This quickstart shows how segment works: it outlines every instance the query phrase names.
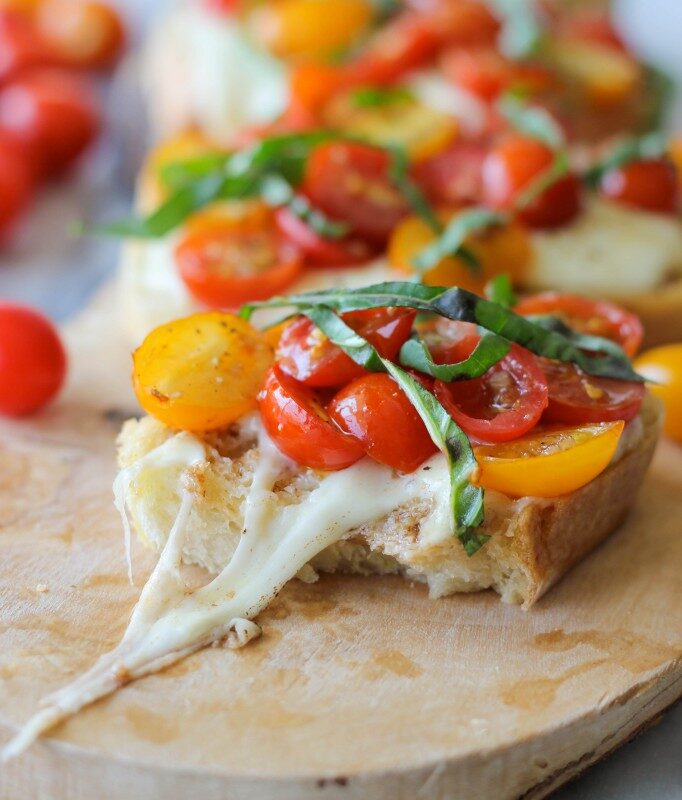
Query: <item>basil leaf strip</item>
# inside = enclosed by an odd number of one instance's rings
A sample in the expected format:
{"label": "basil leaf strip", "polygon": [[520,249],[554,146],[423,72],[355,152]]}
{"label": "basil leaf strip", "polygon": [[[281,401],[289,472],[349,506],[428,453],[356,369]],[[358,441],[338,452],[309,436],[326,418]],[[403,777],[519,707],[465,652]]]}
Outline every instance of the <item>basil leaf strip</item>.
{"label": "basil leaf strip", "polygon": [[446,364],[436,364],[433,360],[430,352],[425,342],[415,337],[408,339],[403,345],[400,351],[399,358],[400,364],[423,372],[442,381],[449,382],[459,379],[472,379],[480,377],[507,355],[511,346],[509,342],[494,334],[486,333],[480,340],[469,357],[458,363]]}
{"label": "basil leaf strip", "polygon": [[563,131],[551,115],[542,108],[526,104],[513,94],[505,94],[498,103],[498,109],[517,131],[546,144],[553,150],[559,150],[565,146],[565,139]]}
{"label": "basil leaf strip", "polygon": [[[473,232],[504,222],[505,218],[502,214],[483,208],[473,208],[455,216],[443,231],[440,237],[417,254],[413,261],[415,268],[421,272],[427,271],[437,265],[443,258],[453,255],[461,255],[466,250],[463,246],[466,238]],[[471,259],[472,254],[467,250],[464,256],[470,265],[474,265]],[[477,268],[481,269],[476,261]]]}
{"label": "basil leaf strip", "polygon": [[470,481],[478,468],[468,437],[452,419],[436,398],[400,367],[381,357],[373,347],[350,327],[330,307],[318,306],[303,308],[302,312],[335,344],[342,348],[354,361],[369,370],[376,372],[388,372],[403,390],[423,421],[434,443],[446,456],[450,477],[450,501],[453,532],[462,543],[467,554],[471,556],[490,538],[486,535],[472,530],[483,522],[483,489],[472,485]]}
{"label": "basil leaf strip", "polygon": [[612,170],[617,169],[636,160],[661,157],[665,152],[665,144],[663,136],[656,132],[639,137],[633,137],[623,141],[609,154],[601,161],[596,163],[583,174],[583,181],[592,188],[597,188],[606,174]]}
{"label": "basil leaf strip", "polygon": [[510,277],[506,274],[502,274],[496,276],[487,283],[485,287],[485,294],[488,299],[505,307],[510,308],[517,304],[517,297],[513,289]]}
{"label": "basil leaf strip", "polygon": [[412,180],[409,175],[409,169],[410,165],[408,155],[404,149],[395,145],[385,148],[391,154],[391,161],[389,167],[389,178],[404,196],[417,216],[421,217],[434,232],[438,233],[442,232],[442,226],[421,190]]}
{"label": "basil leaf strip", "polygon": [[[241,314],[247,320],[257,308],[286,307],[305,309],[318,305],[327,306],[339,312],[380,307],[409,307],[420,311],[436,313],[448,319],[471,322],[510,341],[522,345],[537,355],[559,361],[574,363],[589,375],[643,383],[643,378],[633,370],[629,360],[621,351],[615,352],[612,343],[597,337],[588,337],[572,332],[570,337],[554,330],[550,330],[497,304],[457,287],[436,287],[410,282],[387,282],[359,289],[333,289],[288,296],[242,306]],[[589,355],[583,349],[598,350],[599,355]]]}

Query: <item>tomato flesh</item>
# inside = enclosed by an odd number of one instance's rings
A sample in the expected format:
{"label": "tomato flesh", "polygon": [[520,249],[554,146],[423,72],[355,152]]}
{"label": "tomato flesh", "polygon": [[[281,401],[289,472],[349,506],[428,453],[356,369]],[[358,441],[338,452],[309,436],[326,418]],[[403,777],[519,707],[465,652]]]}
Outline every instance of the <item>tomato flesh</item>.
{"label": "tomato flesh", "polygon": [[66,355],[58,333],[50,321],[38,312],[22,306],[2,303],[0,307],[0,414],[18,416],[33,413],[49,403],[58,393],[63,383],[67,367]]}
{"label": "tomato flesh", "polygon": [[[436,380],[434,393],[451,416],[475,442],[502,442],[514,439],[524,434],[536,425],[547,406],[548,398],[547,382],[535,356],[517,345],[512,345],[510,352],[480,378],[447,383]],[[476,345],[476,337],[467,337],[442,354],[443,361],[459,362],[470,355]]]}
{"label": "tomato flesh", "polygon": [[329,471],[345,469],[364,456],[364,448],[358,440],[340,430],[329,418],[314,391],[296,381],[275,366],[267,374],[263,388],[259,396],[259,405],[262,422],[268,434],[280,451],[298,463],[314,469]]}
{"label": "tomato flesh", "polygon": [[482,188],[482,169],[488,150],[487,146],[482,142],[463,139],[457,141],[442,152],[420,162],[413,167],[412,175],[433,203],[459,205],[463,203],[473,203],[481,200]]}
{"label": "tomato flesh", "polygon": [[601,180],[600,187],[601,194],[610,200],[649,211],[660,213],[675,213],[678,205],[679,184],[676,168],[668,159],[660,158],[633,162],[607,172]]}
{"label": "tomato flesh", "polygon": [[331,418],[341,429],[362,442],[366,453],[377,462],[406,473],[412,472],[437,451],[421,418],[405,394],[391,377],[382,373],[374,373],[356,379],[341,390],[333,397],[328,406],[328,412]]}
{"label": "tomato flesh", "polygon": [[638,414],[645,394],[645,388],[643,383],[616,380],[587,375],[574,364],[558,362],[542,359],[542,368],[546,376],[549,390],[549,402],[543,418],[547,421],[574,424],[622,420],[627,422]]}
{"label": "tomato flesh", "polygon": [[583,333],[609,339],[619,344],[630,358],[639,350],[644,334],[642,323],[637,316],[607,301],[596,301],[576,295],[550,291],[522,299],[514,309],[516,313],[527,316],[548,314],[557,316],[574,330]]}
{"label": "tomato flesh", "polygon": [[[357,377],[365,374],[365,370],[334,344],[306,317],[299,317],[283,331],[276,353],[278,364],[282,371],[309,386],[318,387],[338,387]],[[342,315],[343,320],[376,348],[381,355],[393,361],[409,335],[416,315],[413,310],[401,308],[380,308],[348,312]]]}
{"label": "tomato flesh", "polygon": [[248,301],[264,300],[286,289],[301,274],[302,260],[297,250],[287,243],[278,233],[271,217],[256,212],[243,217],[223,219],[190,231],[175,248],[175,260],[182,279],[192,295],[205,305],[217,308],[235,308]]}
{"label": "tomato flesh", "polygon": [[313,150],[308,161],[303,184],[304,190],[314,205],[332,218],[348,223],[352,233],[380,246],[385,242],[394,226],[410,211],[409,204],[403,194],[389,180],[390,157],[385,150],[362,144],[342,142],[331,142],[319,146]]}
{"label": "tomato flesh", "polygon": [[0,238],[4,234],[29,203],[33,188],[33,175],[29,162],[22,149],[10,138],[0,135]]}

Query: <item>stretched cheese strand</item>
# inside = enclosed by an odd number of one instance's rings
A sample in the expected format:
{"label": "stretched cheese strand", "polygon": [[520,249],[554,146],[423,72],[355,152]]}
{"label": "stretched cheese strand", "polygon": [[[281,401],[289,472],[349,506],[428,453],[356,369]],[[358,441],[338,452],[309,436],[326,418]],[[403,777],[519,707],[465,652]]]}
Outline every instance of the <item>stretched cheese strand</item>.
{"label": "stretched cheese strand", "polygon": [[[222,639],[233,629],[243,644],[259,630],[245,622],[263,610],[281,589],[311,558],[355,528],[387,515],[390,511],[423,495],[429,472],[400,475],[366,458],[347,469],[327,475],[300,503],[282,506],[276,502],[273,486],[289,465],[262,431],[259,435],[260,458],[245,505],[244,532],[228,565],[211,582],[189,594],[179,570],[186,528],[193,504],[191,470],[207,458],[203,444],[188,433],[177,435],[143,458],[126,477],[130,480],[146,467],[181,464],[185,467],[180,479],[181,505],[158,562],[140,596],[122,640],[116,649],[102,657],[89,672],[45,700],[46,707],[32,718],[2,752],[3,761],[19,754],[44,732],[92,702],[120,688],[128,682],[166,666],[203,647]],[[437,504],[432,513],[442,519]],[[119,483],[119,498],[126,496]]]}

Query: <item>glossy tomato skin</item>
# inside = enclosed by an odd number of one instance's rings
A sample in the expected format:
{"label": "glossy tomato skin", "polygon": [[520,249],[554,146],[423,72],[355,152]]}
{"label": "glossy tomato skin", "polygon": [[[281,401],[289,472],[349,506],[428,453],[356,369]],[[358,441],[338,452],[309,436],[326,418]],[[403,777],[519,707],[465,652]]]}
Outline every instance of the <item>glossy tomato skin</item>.
{"label": "glossy tomato skin", "polygon": [[[435,381],[435,394],[449,414],[475,442],[503,442],[515,439],[532,429],[540,419],[547,405],[548,399],[547,381],[535,355],[517,345],[512,345],[510,352],[481,378],[448,383]],[[440,357],[445,361],[457,362],[470,355],[476,342],[471,336]]]}
{"label": "glossy tomato skin", "polygon": [[295,214],[289,208],[283,207],[275,211],[275,222],[280,233],[295,247],[303,253],[306,263],[311,266],[328,267],[340,267],[351,266],[363,263],[371,259],[375,251],[363,240],[347,238],[339,239],[328,239],[315,232],[307,223]]}
{"label": "glossy tomato skin", "polygon": [[645,395],[645,387],[643,383],[614,380],[586,375],[577,366],[543,359],[542,367],[547,379],[549,394],[549,401],[544,416],[545,421],[572,424],[607,422],[621,420],[628,422],[638,414]]}
{"label": "glossy tomato skin", "polygon": [[386,151],[369,145],[344,142],[331,142],[320,145],[313,150],[308,161],[302,188],[314,205],[332,218],[349,224],[351,233],[378,245],[384,244],[394,226],[411,211],[407,201],[400,191],[390,182],[389,175],[390,158]]}
{"label": "glossy tomato skin", "polygon": [[640,348],[644,333],[642,323],[636,315],[608,301],[598,301],[572,294],[550,291],[523,298],[515,308],[515,312],[524,316],[549,314],[559,316],[574,330],[584,333],[610,339],[618,343],[630,357],[634,356]]}
{"label": "glossy tomato skin", "polygon": [[391,377],[382,373],[373,373],[358,378],[339,391],[328,404],[329,416],[340,428],[361,441],[367,454],[376,461],[399,471],[408,473],[412,472],[437,451],[421,418],[405,394]]}
{"label": "glossy tomato skin", "polygon": [[675,213],[678,206],[679,184],[676,168],[669,159],[661,158],[633,162],[607,172],[601,180],[600,189],[602,195],[610,200],[652,212],[663,213]]}
{"label": "glossy tomato skin", "polygon": [[0,307],[0,414],[19,416],[33,413],[46,405],[57,395],[65,378],[67,363],[66,354],[57,331],[50,321],[41,314],[29,308],[1,302]]}
{"label": "glossy tomato skin", "polygon": [[[513,210],[525,190],[550,167],[554,159],[554,153],[548,146],[537,140],[517,135],[507,138],[493,149],[485,159],[482,170],[483,180],[483,198],[486,205],[501,210]],[[531,227],[552,228],[568,223],[579,213],[581,206],[580,184],[575,175],[569,173],[552,184],[530,203],[518,211],[519,217]]]}
{"label": "glossy tomato skin", "polygon": [[3,136],[0,132],[0,240],[29,203],[33,192],[34,181],[31,167],[22,148],[10,138]]}
{"label": "glossy tomato skin", "polygon": [[262,421],[266,431],[280,451],[299,464],[318,470],[333,471],[347,468],[364,456],[363,445],[355,438],[343,432],[331,421],[316,397],[314,391],[291,378],[275,366],[269,371],[259,398],[259,407]]}
{"label": "glossy tomato skin", "polygon": [[634,365],[637,372],[653,382],[648,389],[663,402],[665,408],[664,429],[667,435],[682,443],[682,343],[661,346],[645,352],[637,359]]}
{"label": "glossy tomato skin", "polygon": [[270,217],[255,213],[242,218],[222,219],[190,231],[179,241],[174,253],[175,261],[181,277],[193,297],[210,308],[236,308],[246,302],[266,299],[285,290],[301,274],[302,260],[297,250],[286,243],[278,233]]}
{"label": "glossy tomato skin", "polygon": [[[277,349],[276,357],[281,370],[309,386],[321,388],[339,387],[353,379],[365,374],[365,370],[356,363],[337,346],[332,343],[305,317],[299,317],[282,332]],[[402,308],[382,308],[348,312],[342,315],[345,322],[374,346],[382,356],[391,360],[395,359],[402,345],[409,336],[415,317],[415,311]]]}
{"label": "glossy tomato skin", "polygon": [[99,127],[99,118],[90,84],[81,77],[64,70],[41,68],[27,71],[0,90],[0,127],[22,142],[31,152],[33,157],[40,166],[40,172],[46,176],[53,176],[69,167],[82,153],[95,137]]}
{"label": "glossy tomato skin", "polygon": [[482,194],[482,169],[488,150],[487,144],[480,141],[461,139],[440,153],[420,162],[413,167],[412,174],[432,203],[457,206],[463,203],[475,203],[480,201]]}

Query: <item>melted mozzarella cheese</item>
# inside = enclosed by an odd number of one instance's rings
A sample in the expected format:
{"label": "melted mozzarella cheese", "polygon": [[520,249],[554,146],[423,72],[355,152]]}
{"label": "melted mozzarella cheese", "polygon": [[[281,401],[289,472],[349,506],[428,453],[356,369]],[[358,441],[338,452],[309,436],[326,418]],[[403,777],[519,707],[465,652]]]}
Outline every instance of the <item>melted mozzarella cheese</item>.
{"label": "melted mozzarella cheese", "polygon": [[663,284],[669,278],[682,275],[682,227],[678,219],[669,215],[655,214],[596,199],[592,199],[574,223],[553,231],[535,232],[532,237],[534,256],[525,279],[530,288],[546,288],[598,296],[608,296],[632,294],[653,289]]}
{"label": "melted mozzarella cheese", "polygon": [[[119,647],[102,657],[91,670],[49,698],[44,709],[33,717],[3,751],[4,760],[19,754],[42,733],[90,703],[118,689],[127,682],[160,669],[197,650],[232,635],[232,645],[246,644],[259,630],[248,621],[266,607],[280,590],[310,559],[354,529],[381,518],[400,505],[417,500],[427,489],[429,470],[403,476],[366,458],[343,471],[328,474],[299,504],[281,506],[272,487],[290,465],[261,430],[259,437],[260,457],[245,506],[244,532],[231,559],[222,571],[205,586],[190,592],[181,575],[181,560],[186,528],[194,501],[192,471],[206,459],[205,445],[189,433],[177,434],[121,475],[114,490],[120,510],[125,508],[126,485],[141,469],[183,464],[179,510],[157,564],[143,590]],[[424,526],[439,528],[446,518],[449,492],[444,490]]]}

